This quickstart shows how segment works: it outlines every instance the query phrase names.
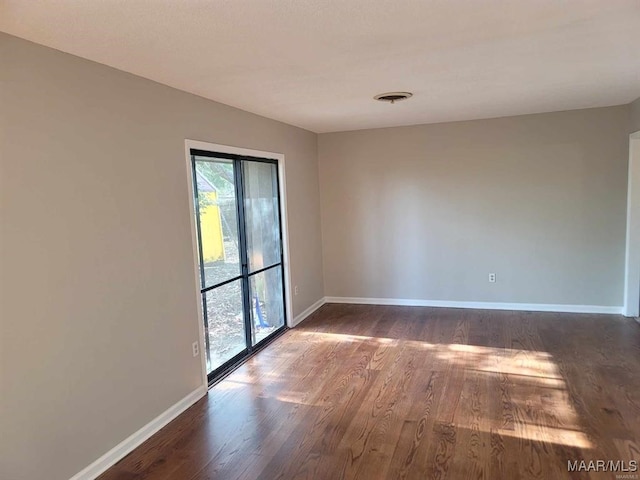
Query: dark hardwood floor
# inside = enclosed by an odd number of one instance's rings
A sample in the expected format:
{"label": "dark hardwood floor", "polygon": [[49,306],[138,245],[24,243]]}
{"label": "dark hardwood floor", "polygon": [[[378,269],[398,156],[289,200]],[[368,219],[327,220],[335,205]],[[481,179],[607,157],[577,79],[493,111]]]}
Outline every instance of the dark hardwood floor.
{"label": "dark hardwood floor", "polygon": [[[568,461],[593,460],[640,461],[640,325],[628,318],[606,315],[561,314],[402,307],[329,305],[264,349],[210,391],[207,396],[100,477],[100,479],[366,479],[509,479],[616,478],[616,473],[568,472]],[[629,478],[638,478],[635,472],[616,472]]]}

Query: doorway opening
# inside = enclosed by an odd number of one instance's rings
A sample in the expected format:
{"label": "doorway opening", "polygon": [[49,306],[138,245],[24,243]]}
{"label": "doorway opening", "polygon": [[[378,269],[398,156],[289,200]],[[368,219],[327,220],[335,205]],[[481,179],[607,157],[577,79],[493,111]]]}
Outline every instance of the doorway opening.
{"label": "doorway opening", "polygon": [[625,268],[625,284],[623,314],[628,317],[640,317],[640,311],[640,131],[630,135],[629,154],[627,217]]}

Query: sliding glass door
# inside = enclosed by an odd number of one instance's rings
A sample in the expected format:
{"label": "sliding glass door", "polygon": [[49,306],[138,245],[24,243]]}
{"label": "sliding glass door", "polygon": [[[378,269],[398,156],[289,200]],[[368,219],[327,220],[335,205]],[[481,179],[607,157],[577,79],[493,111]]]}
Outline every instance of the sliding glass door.
{"label": "sliding glass door", "polygon": [[210,381],[234,365],[275,334],[284,329],[285,315],[282,236],[277,161],[273,160],[197,150],[191,150],[194,196],[199,249],[199,262],[207,367]]}

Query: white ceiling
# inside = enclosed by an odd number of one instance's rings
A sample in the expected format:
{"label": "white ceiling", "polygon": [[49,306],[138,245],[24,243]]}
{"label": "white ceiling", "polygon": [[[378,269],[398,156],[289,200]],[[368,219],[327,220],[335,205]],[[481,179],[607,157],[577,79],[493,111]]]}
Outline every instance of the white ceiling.
{"label": "white ceiling", "polygon": [[[623,104],[640,97],[640,0],[365,0],[0,0],[0,30],[233,106],[317,132],[323,132],[472,119]],[[371,100],[378,93],[397,90],[414,92],[413,99],[391,105]]]}

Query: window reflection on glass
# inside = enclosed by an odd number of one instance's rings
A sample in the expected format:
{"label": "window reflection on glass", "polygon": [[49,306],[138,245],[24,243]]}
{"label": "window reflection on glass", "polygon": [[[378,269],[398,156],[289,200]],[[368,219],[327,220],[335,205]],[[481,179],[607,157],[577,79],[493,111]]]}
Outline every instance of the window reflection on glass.
{"label": "window reflection on glass", "polygon": [[252,309],[251,308],[252,324],[252,339],[254,345],[261,340],[265,338],[271,333],[284,325],[283,287],[282,282],[282,268],[278,266],[254,275],[250,276],[250,289]]}
{"label": "window reflection on glass", "polygon": [[281,262],[280,231],[280,224],[278,202],[277,166],[269,163],[255,162],[245,162],[243,167],[244,171],[245,220],[246,224],[247,249],[249,266],[249,272],[253,272],[277,263]]}

